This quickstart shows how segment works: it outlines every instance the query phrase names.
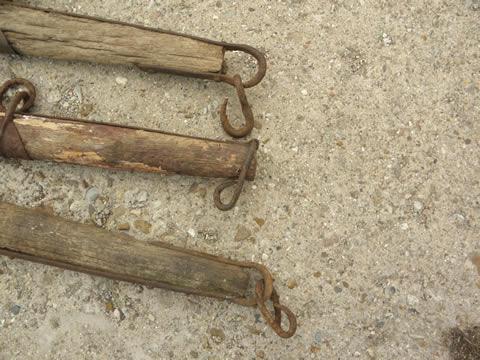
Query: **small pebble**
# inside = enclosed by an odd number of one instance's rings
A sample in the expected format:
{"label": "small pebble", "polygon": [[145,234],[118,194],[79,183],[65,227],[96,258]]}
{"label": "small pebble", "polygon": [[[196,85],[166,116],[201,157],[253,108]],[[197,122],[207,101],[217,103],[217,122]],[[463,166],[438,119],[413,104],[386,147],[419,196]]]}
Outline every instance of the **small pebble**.
{"label": "small pebble", "polygon": [[422,203],[418,201],[414,201],[414,209],[417,211],[421,211],[423,209],[423,205]]}
{"label": "small pebble", "polygon": [[262,218],[255,217],[254,220],[257,224],[259,227],[263,227],[266,222],[266,220]]}
{"label": "small pebble", "polygon": [[287,286],[289,289],[293,289],[299,286],[298,285],[298,284],[296,280],[294,279],[289,279],[287,282]]}
{"label": "small pebble", "polygon": [[112,312],[114,310],[114,306],[112,302],[108,302],[105,304],[105,308],[107,312]]}
{"label": "small pebble", "polygon": [[83,96],[81,88],[79,85],[76,85],[73,90],[74,95],[75,95],[80,103],[84,102],[83,101]]}
{"label": "small pebble", "polygon": [[100,192],[98,188],[94,187],[90,187],[86,192],[85,197],[85,201],[86,199],[88,203],[92,204],[96,201],[100,194]]}
{"label": "small pebble", "polygon": [[10,312],[14,315],[18,315],[20,313],[21,307],[18,305],[14,305],[10,308]]}
{"label": "small pebble", "polygon": [[301,93],[303,96],[307,96],[308,95],[308,91],[306,89],[302,89],[301,92]]}
{"label": "small pebble", "polygon": [[241,241],[250,240],[252,236],[252,231],[243,225],[239,225],[237,228],[237,232],[234,239],[236,241]]}
{"label": "small pebble", "polygon": [[60,323],[58,319],[57,318],[53,318],[49,320],[51,327],[54,329],[56,329],[60,327]]}
{"label": "small pebble", "polygon": [[122,223],[117,226],[117,230],[122,231],[126,231],[130,230],[130,225],[127,223]]}
{"label": "small pebble", "polygon": [[217,343],[222,343],[225,339],[225,335],[223,331],[223,330],[217,328],[213,328],[209,330],[209,332],[213,340]]}
{"label": "small pebble", "polygon": [[393,296],[396,292],[396,288],[392,286],[390,286],[384,289],[384,291],[385,295],[389,296]]}
{"label": "small pebble", "polygon": [[187,232],[193,239],[196,235],[196,231],[194,229],[189,229]]}
{"label": "small pebble", "polygon": [[393,44],[393,40],[392,39],[388,34],[384,33],[383,32],[382,39],[383,37],[383,42],[385,46],[389,46]]}
{"label": "small pebble", "polygon": [[152,225],[148,222],[144,220],[135,220],[134,225],[135,229],[136,229],[140,231],[145,234],[149,234],[151,231]]}
{"label": "small pebble", "polygon": [[116,77],[115,81],[116,81],[117,84],[124,86],[128,83],[128,79],[124,77]]}
{"label": "small pebble", "polygon": [[418,304],[419,303],[419,299],[416,297],[412,295],[407,295],[406,302],[408,306],[412,306],[412,307]]}
{"label": "small pebble", "polygon": [[151,314],[148,315],[148,320],[152,322],[156,321],[155,320],[155,317]]}
{"label": "small pebble", "polygon": [[113,317],[119,322],[125,319],[125,315],[124,314],[120,309],[116,308],[113,312]]}
{"label": "small pebble", "polygon": [[409,226],[407,223],[402,223],[400,226],[401,230],[405,231],[408,230]]}

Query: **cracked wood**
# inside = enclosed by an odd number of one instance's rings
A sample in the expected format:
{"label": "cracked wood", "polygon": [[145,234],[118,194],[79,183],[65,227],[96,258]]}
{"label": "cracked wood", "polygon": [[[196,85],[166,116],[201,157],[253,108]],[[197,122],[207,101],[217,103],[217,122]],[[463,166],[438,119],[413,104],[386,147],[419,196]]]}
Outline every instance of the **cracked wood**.
{"label": "cracked wood", "polygon": [[[248,153],[249,143],[220,141],[176,135],[152,130],[124,127],[107,124],[55,118],[39,115],[25,115],[15,114],[11,127],[17,130],[27,154],[33,160],[43,160],[124,170],[132,170],[168,174],[172,173],[193,176],[227,178],[237,177]],[[256,163],[254,159],[246,178],[253,181],[256,171]],[[10,151],[10,157],[17,157]],[[0,111],[0,117],[4,115]]]}
{"label": "cracked wood", "polygon": [[[73,164],[94,166],[113,169],[208,177],[227,178],[237,177],[248,153],[249,144],[229,141],[219,141],[172,134],[157,131],[75,120],[53,118],[42,115],[23,115],[15,114],[12,124],[18,132],[28,156],[33,160],[42,160]],[[246,178],[252,181],[255,177],[256,163],[254,159]],[[10,150],[10,157],[15,157]],[[0,117],[5,115],[0,112]]]}
{"label": "cracked wood", "polygon": [[0,202],[0,255],[22,258],[27,260],[120,280],[195,294],[223,298],[233,298],[245,296],[250,282],[250,274],[238,266],[224,263],[215,257],[175,247],[159,242],[151,243],[137,240],[125,234],[110,232],[92,225],[76,223],[62,218],[53,216],[44,211],[36,209],[28,209]]}
{"label": "cracked wood", "polygon": [[49,10],[31,8],[13,4],[5,1],[0,1],[0,28],[13,49],[18,53],[22,55],[45,57],[63,60],[76,60],[108,64],[130,64],[144,68],[157,67],[170,69],[176,71],[199,72],[209,72],[216,73],[221,71],[224,59],[222,46],[183,36],[130,25],[64,14]]}

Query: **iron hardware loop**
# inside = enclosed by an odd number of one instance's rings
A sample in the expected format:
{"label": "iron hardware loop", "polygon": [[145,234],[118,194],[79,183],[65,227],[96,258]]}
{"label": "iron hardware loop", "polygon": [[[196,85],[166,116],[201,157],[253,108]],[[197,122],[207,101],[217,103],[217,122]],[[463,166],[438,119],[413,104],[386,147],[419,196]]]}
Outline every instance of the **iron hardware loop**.
{"label": "iron hardware loop", "polygon": [[[247,173],[251,165],[256,152],[259,146],[258,140],[252,140],[249,144],[249,148],[246,156],[245,161],[240,170],[238,179],[232,180],[228,180],[221,184],[215,189],[214,194],[214,201],[216,206],[219,210],[226,211],[231,210],[236,204],[238,200],[243,189],[246,178]],[[235,189],[231,200],[227,203],[223,203],[221,197],[222,192],[226,189],[235,185]]]}
{"label": "iron hardware loop", "polygon": [[[26,112],[33,105],[36,95],[35,89],[32,83],[24,79],[18,78],[5,82],[0,88],[0,111],[4,112],[4,116],[0,120],[0,142],[7,126],[13,119],[15,112]],[[4,105],[4,99],[8,90],[16,88],[17,87],[23,87],[27,90],[22,90],[16,93],[10,101],[8,105]]]}
{"label": "iron hardware loop", "polygon": [[[257,305],[264,319],[271,328],[282,338],[290,338],[295,334],[297,327],[296,317],[290,309],[284,305],[280,304],[280,297],[274,288],[270,299],[274,309],[274,315],[269,311],[263,298],[264,290],[264,285],[262,281],[258,281],[256,287]],[[286,314],[289,322],[289,326],[287,330],[282,329],[282,312]]]}

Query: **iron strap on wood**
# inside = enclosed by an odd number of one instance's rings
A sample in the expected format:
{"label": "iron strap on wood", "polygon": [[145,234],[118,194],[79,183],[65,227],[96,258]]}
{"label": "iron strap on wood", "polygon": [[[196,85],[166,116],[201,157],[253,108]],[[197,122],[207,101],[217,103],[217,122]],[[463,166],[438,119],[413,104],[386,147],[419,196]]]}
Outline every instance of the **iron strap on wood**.
{"label": "iron strap on wood", "polygon": [[0,31],[0,53],[10,54],[14,55],[17,54],[10,45],[8,41],[1,30]]}

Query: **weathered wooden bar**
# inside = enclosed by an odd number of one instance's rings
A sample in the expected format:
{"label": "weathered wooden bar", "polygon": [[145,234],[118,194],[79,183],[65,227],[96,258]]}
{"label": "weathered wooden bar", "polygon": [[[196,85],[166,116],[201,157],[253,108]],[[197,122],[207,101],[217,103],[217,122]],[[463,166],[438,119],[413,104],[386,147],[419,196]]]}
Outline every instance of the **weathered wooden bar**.
{"label": "weathered wooden bar", "polygon": [[[57,118],[41,115],[15,114],[12,122],[8,124],[3,139],[0,139],[0,153],[8,157],[50,161],[115,169],[170,174],[177,174],[206,177],[229,178],[237,178],[248,152],[249,143],[219,141],[178,135],[158,131],[76,120]],[[254,160],[247,173],[247,180],[254,180],[257,164]],[[11,140],[17,132],[20,138],[20,145]],[[0,119],[6,114],[0,112]]]}
{"label": "weathered wooden bar", "polygon": [[92,225],[76,223],[49,214],[44,211],[24,208],[0,202],[0,254],[115,279],[189,293],[226,299],[231,299],[245,296],[249,285],[250,275],[246,269],[219,261],[200,253],[190,252],[160,242],[152,243],[137,240],[125,234],[119,233],[112,233]]}
{"label": "weathered wooden bar", "polygon": [[0,1],[0,28],[11,47],[17,53],[23,55],[45,57],[62,60],[79,60],[107,64],[128,64],[146,68],[158,67],[181,71],[191,71],[216,73],[222,71],[224,48],[220,45],[190,37],[163,31],[156,31],[152,29],[115,22],[101,21],[97,19],[58,12],[52,10],[33,8],[6,1]]}

